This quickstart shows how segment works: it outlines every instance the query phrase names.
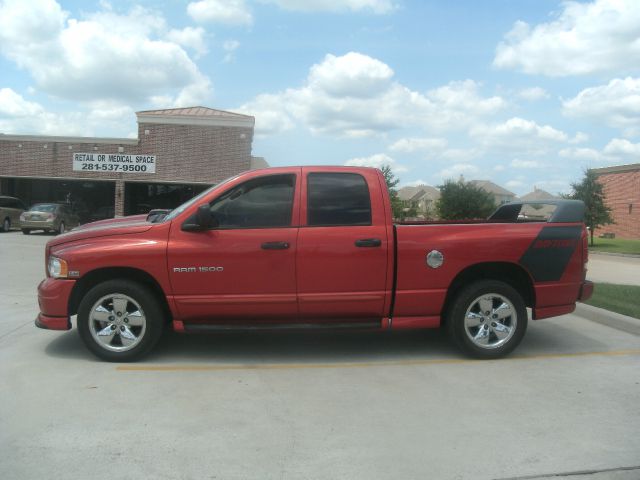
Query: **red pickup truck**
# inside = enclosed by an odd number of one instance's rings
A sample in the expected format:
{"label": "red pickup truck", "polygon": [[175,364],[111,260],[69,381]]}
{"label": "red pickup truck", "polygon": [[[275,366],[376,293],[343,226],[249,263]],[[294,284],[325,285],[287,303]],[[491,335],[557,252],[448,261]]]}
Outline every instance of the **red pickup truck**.
{"label": "red pickup truck", "polygon": [[455,342],[465,353],[482,358],[496,358],[511,352],[523,338],[528,322],[526,306],[531,308],[534,320],[573,312],[576,300],[589,298],[594,286],[586,280],[587,242],[582,201],[556,200],[554,213],[544,222],[523,216],[521,203],[504,204],[485,222],[394,224],[385,179],[378,169],[341,167],[289,167],[250,171],[221,182],[153,223],[140,216],[91,224],[51,239],[46,246],[46,277],[37,288],[40,312],[35,322],[38,327],[59,330],[71,329],[71,316],[76,315],[81,338],[95,355],[108,361],[131,361],[149,352],[167,325],[180,332],[208,332],[233,329],[410,329],[446,327]]}

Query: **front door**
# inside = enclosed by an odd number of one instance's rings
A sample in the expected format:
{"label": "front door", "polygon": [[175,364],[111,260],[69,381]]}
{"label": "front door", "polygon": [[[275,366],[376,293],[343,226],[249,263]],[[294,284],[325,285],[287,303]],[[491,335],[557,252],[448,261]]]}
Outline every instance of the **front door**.
{"label": "front door", "polygon": [[178,224],[172,226],[168,257],[168,267],[176,305],[183,321],[219,321],[245,319],[253,321],[275,321],[294,318],[297,314],[295,265],[298,228],[297,210],[300,169],[288,169],[283,173],[259,176],[231,186],[210,203],[210,211],[220,225],[209,230],[197,232],[183,232]]}

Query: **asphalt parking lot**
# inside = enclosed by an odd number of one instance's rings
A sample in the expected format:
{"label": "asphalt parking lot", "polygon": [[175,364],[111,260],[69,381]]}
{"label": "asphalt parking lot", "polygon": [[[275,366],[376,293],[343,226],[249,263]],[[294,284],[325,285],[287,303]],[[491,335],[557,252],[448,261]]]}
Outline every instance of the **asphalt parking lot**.
{"label": "asphalt parking lot", "polygon": [[532,323],[523,342],[511,358],[497,361],[470,361],[459,355],[439,331],[375,334],[349,333],[295,334],[230,334],[207,336],[166,335],[150,357],[141,363],[120,365],[98,362],[83,346],[75,329],[68,332],[43,331],[32,326],[37,310],[36,287],[44,275],[44,247],[49,235],[0,234],[0,416],[0,479],[60,478],[75,479],[464,479],[549,478],[640,479],[640,337],[572,315]]}

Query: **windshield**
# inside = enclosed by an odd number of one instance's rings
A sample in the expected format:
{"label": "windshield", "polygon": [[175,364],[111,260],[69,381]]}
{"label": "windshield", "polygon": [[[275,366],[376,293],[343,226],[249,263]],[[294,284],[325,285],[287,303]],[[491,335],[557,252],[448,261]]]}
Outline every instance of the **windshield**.
{"label": "windshield", "polygon": [[189,207],[216,189],[228,183],[238,177],[240,175],[235,175],[228,178],[206,190],[174,209],[162,220],[163,222],[170,221]]}
{"label": "windshield", "polygon": [[58,205],[54,204],[37,204],[32,206],[29,210],[30,211],[47,212],[51,213],[56,211]]}

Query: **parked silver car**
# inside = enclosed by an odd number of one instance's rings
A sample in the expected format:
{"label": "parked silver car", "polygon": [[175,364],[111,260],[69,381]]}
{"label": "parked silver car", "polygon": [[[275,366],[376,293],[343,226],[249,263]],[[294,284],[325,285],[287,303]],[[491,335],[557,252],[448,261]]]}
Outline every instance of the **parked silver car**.
{"label": "parked silver car", "polygon": [[45,232],[54,231],[58,233],[63,233],[67,230],[75,227],[79,225],[79,217],[73,212],[69,206],[63,204],[47,203],[42,203],[34,205],[20,216],[21,228],[24,235],[28,234],[33,230],[44,230]]}
{"label": "parked silver car", "polygon": [[12,227],[20,228],[20,216],[25,210],[24,204],[18,199],[14,197],[4,196],[0,196],[0,230],[4,232],[10,231]]}

